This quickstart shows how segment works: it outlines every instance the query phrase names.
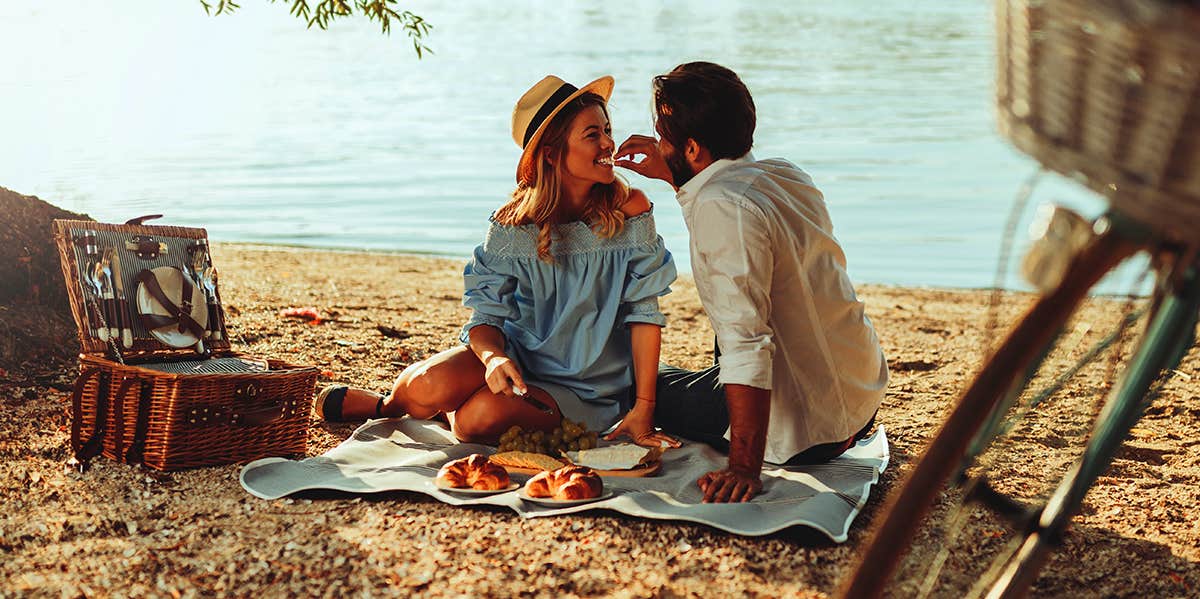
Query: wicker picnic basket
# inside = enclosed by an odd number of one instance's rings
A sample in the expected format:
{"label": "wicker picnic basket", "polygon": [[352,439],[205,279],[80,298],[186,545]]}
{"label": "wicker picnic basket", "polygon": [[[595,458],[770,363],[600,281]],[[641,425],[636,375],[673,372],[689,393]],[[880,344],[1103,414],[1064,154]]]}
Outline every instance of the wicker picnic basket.
{"label": "wicker picnic basket", "polygon": [[[72,397],[72,450],[81,464],[96,455],[165,471],[232,463],[264,457],[305,453],[316,369],[272,359],[258,359],[231,351],[215,280],[208,275],[208,249],[205,229],[144,225],[137,219],[123,225],[64,220],[55,221],[55,236],[81,346],[80,371]],[[176,301],[156,286],[161,274],[176,274],[182,288]],[[193,296],[207,305],[193,306]]]}
{"label": "wicker picnic basket", "polygon": [[998,65],[997,106],[1001,133],[1048,168],[1077,179],[1107,198],[1114,209],[1151,227],[1157,233],[1180,242],[1200,239],[1200,2],[1190,0],[996,0]]}

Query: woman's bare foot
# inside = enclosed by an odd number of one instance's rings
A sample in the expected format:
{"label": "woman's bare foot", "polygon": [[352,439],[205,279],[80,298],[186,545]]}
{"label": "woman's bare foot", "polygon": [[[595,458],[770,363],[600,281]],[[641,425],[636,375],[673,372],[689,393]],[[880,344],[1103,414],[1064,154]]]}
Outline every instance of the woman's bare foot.
{"label": "woman's bare foot", "polygon": [[396,402],[387,402],[384,396],[368,390],[339,385],[331,385],[322,390],[317,396],[314,408],[318,415],[327,421],[338,422],[360,421],[372,418],[394,417],[403,415],[403,409],[397,415],[397,409]]}

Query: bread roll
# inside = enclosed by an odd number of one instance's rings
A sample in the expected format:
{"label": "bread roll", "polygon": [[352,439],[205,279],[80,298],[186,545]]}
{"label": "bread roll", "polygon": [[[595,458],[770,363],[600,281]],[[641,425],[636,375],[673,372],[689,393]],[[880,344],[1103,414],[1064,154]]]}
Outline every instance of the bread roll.
{"label": "bread roll", "polygon": [[438,471],[437,480],[442,486],[453,488],[469,488],[477,490],[498,490],[508,487],[511,483],[507,471],[502,467],[491,463],[486,456],[478,453],[447,463]]}
{"label": "bread roll", "polygon": [[587,499],[599,497],[603,490],[603,484],[601,478],[591,468],[571,465],[552,471],[544,471],[534,476],[526,483],[525,491],[528,496],[538,498],[552,498],[558,500],[570,500]]}

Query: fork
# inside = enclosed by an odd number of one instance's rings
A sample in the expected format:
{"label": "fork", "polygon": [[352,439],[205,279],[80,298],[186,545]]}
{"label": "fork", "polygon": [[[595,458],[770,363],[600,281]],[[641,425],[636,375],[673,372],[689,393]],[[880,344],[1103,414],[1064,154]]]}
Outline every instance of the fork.
{"label": "fork", "polygon": [[109,338],[115,340],[119,339],[121,325],[120,312],[116,305],[111,266],[109,255],[105,252],[96,266],[97,275],[102,286],[102,293],[108,313]]}
{"label": "fork", "polygon": [[[191,254],[190,260],[184,260],[182,265],[184,274],[192,284],[204,291],[206,306],[207,319],[203,337],[211,337],[215,325],[212,320],[211,299],[209,294],[203,283],[199,270],[203,268],[202,261],[201,246],[189,246],[188,250]],[[203,338],[197,340],[196,347],[197,353],[204,353]]]}
{"label": "fork", "polygon": [[96,299],[99,309],[101,324],[99,331],[99,336],[102,341],[108,341],[113,338],[111,331],[112,319],[111,308],[108,297],[105,292],[105,287],[103,279],[103,271],[101,263],[98,258],[91,266],[90,280],[96,292]]}
{"label": "fork", "polygon": [[215,265],[211,265],[211,258],[208,267],[205,271],[206,275],[205,282],[206,288],[212,299],[211,303],[213,316],[215,320],[212,337],[218,340],[222,339],[222,332],[225,328],[224,323],[223,311],[217,291],[218,278],[219,274]]}
{"label": "fork", "polygon": [[216,289],[218,272],[213,263],[206,243],[197,248],[194,262],[197,273],[205,293],[209,311],[208,327],[213,340],[221,340],[223,327],[220,304]]}
{"label": "fork", "polygon": [[[98,277],[97,267],[100,265],[97,259],[85,268],[83,280],[91,290],[90,302],[92,311],[96,318],[96,327],[94,331],[96,338],[104,342],[108,342],[109,336],[108,323],[106,322],[108,317],[103,306],[103,289]],[[95,258],[94,255],[89,254],[90,259]]]}

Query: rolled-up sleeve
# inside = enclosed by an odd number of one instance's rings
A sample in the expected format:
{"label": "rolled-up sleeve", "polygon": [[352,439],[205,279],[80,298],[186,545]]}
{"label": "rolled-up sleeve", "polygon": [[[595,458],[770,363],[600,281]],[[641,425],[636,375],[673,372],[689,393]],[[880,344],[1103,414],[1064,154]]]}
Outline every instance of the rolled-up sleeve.
{"label": "rolled-up sleeve", "polygon": [[462,328],[460,339],[463,343],[469,343],[469,331],[476,326],[487,324],[502,329],[506,320],[518,317],[514,293],[516,288],[516,278],[498,269],[497,259],[487,254],[482,246],[478,246],[464,269],[464,294],[463,305],[472,309],[472,316]]}
{"label": "rolled-up sleeve", "polygon": [[720,349],[720,382],[724,384],[740,384],[768,390],[772,388],[772,363],[775,346],[770,326],[773,253],[767,219],[760,209],[737,198],[727,197],[697,205],[692,227],[694,276],[702,303],[714,329]]}
{"label": "rolled-up sleeve", "polygon": [[670,292],[670,285],[676,278],[677,274],[672,255],[666,249],[662,237],[656,235],[653,243],[635,247],[629,264],[621,298],[623,315],[622,322],[626,325],[633,323],[647,323],[665,327],[666,320],[659,307],[658,298]]}

